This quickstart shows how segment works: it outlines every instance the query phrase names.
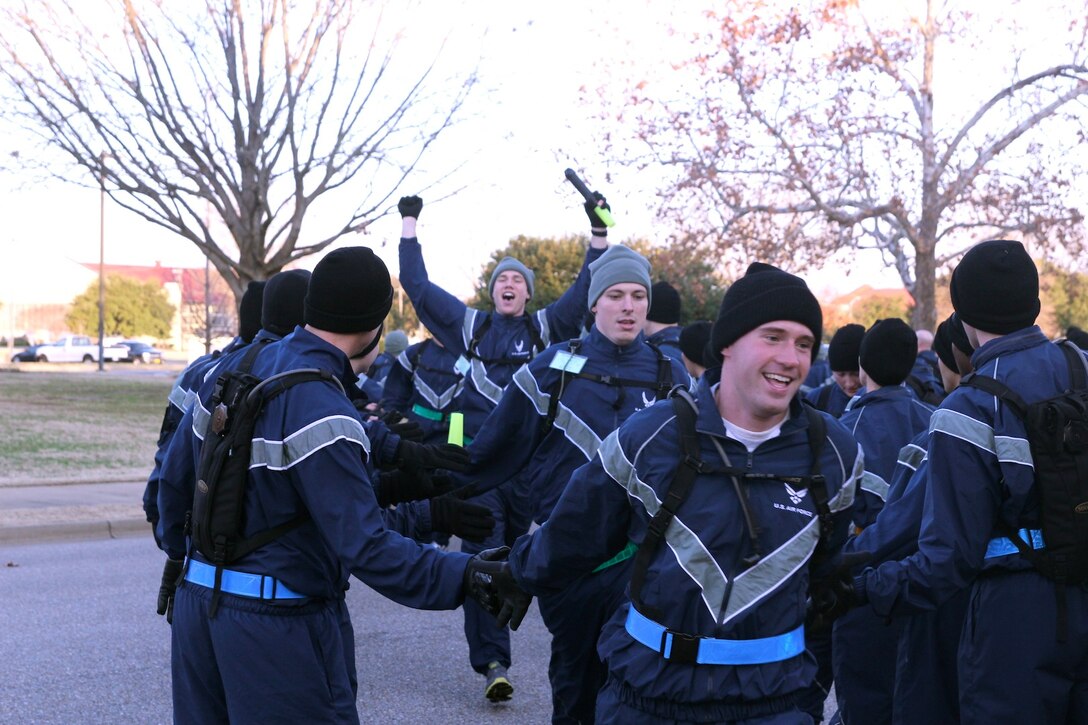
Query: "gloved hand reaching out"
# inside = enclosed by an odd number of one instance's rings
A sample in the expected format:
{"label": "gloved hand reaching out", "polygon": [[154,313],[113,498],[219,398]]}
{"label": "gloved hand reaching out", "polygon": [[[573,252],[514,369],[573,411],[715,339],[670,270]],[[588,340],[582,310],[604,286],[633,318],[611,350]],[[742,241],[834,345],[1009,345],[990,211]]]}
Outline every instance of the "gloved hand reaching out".
{"label": "gloved hand reaching out", "polygon": [[466,597],[471,597],[496,618],[498,625],[504,628],[508,623],[512,630],[516,630],[520,625],[533,597],[520,589],[513,578],[507,558],[509,554],[509,547],[500,547],[483,551],[471,558],[465,570],[464,581],[464,589]]}
{"label": "gloved hand reaching out", "polygon": [[492,532],[495,522],[489,507],[471,503],[466,500],[475,495],[474,486],[470,484],[454,490],[446,494],[430,499],[431,527],[434,532],[451,534],[472,542],[482,543]]}

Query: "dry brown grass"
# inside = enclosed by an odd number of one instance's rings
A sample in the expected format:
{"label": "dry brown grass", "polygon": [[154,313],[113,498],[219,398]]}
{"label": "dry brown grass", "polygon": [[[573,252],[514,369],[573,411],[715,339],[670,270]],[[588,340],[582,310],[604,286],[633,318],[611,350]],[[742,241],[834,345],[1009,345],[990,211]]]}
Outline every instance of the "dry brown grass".
{"label": "dry brown grass", "polygon": [[78,481],[95,482],[145,479],[151,470],[158,433],[174,373],[141,374],[111,370],[101,374],[93,370],[67,372],[0,372],[0,486],[52,481]]}

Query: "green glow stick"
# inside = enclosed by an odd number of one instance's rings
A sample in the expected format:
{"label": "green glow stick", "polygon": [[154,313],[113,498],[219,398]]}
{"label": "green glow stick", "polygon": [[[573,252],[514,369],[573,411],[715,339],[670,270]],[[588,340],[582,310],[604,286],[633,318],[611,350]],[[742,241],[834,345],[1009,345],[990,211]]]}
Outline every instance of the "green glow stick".
{"label": "green glow stick", "polygon": [[463,413],[459,412],[454,412],[450,414],[448,441],[449,444],[460,446],[464,446],[463,425]]}

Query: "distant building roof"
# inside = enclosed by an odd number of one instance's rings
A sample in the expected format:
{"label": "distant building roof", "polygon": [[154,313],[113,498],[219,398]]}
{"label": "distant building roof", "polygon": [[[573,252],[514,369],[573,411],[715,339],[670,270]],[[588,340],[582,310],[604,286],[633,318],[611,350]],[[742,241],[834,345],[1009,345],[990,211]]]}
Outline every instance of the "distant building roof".
{"label": "distant building roof", "polygon": [[[143,282],[153,282],[163,285],[170,283],[177,283],[181,291],[181,302],[186,305],[200,305],[204,303],[205,281],[205,268],[165,267],[157,262],[154,266],[106,264],[102,267],[107,277],[112,274],[120,275]],[[212,286],[216,284],[216,278],[221,276],[213,266],[210,270]],[[81,265],[98,274],[98,263],[84,263]]]}

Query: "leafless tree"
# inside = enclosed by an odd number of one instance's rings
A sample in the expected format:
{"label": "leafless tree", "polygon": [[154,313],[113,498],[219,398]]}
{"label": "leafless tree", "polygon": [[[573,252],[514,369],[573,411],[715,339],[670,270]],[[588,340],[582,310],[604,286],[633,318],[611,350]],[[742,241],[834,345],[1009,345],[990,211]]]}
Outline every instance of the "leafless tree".
{"label": "leafless tree", "polygon": [[[625,93],[616,93],[614,77],[607,88],[586,89],[594,104],[605,98],[606,152],[640,168],[673,169],[661,192],[660,214],[737,269],[755,257],[799,268],[824,261],[837,250],[877,248],[916,300],[912,320],[931,329],[936,321],[935,274],[973,242],[1006,234],[1024,235],[1038,255],[1048,249],[1079,250],[1083,245],[1081,212],[1069,202],[1069,187],[1079,170],[1070,153],[1085,140],[1080,114],[1088,88],[1085,41],[1086,7],[1064,8],[1061,32],[1046,35],[1044,53],[1037,40],[1030,58],[1003,41],[1020,41],[1014,21],[1006,15],[988,23],[983,15],[932,0],[905,5],[853,0],[816,0],[805,10],[792,3],[770,4],[731,0],[707,14],[703,30],[695,32],[688,56],[658,82],[635,76]],[[1021,3],[1017,16],[1029,22],[1045,14],[1032,3]],[[905,17],[904,9],[917,11],[920,17]]]}
{"label": "leafless tree", "polygon": [[103,184],[113,200],[147,220],[182,235],[205,253],[239,299],[250,280],[267,278],[297,259],[316,253],[344,235],[361,231],[390,210],[395,190],[445,130],[455,123],[477,78],[469,70],[452,79],[437,77],[436,58],[396,56],[403,36],[384,31],[380,4],[345,0],[206,0],[202,3],[159,0],[29,0],[3,11],[0,72],[9,97],[5,113],[66,158],[68,168],[49,167],[54,175],[71,177],[72,164],[87,170],[86,183]]}

